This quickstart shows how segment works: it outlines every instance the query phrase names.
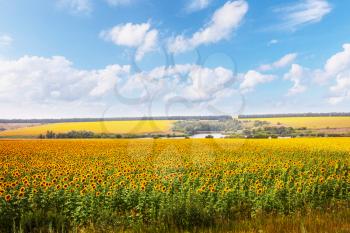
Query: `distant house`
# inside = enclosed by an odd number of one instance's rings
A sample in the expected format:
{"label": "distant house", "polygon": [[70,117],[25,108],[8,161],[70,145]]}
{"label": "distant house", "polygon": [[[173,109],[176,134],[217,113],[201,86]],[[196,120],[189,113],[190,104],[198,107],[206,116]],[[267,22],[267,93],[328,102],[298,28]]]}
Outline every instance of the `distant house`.
{"label": "distant house", "polygon": [[290,136],[280,136],[276,138],[280,139],[289,139],[293,137]]}

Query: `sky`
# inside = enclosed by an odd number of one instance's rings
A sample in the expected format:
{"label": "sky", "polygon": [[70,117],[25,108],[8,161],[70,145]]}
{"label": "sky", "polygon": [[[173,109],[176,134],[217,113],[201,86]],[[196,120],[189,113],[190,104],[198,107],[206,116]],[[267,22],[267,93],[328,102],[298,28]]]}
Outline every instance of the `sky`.
{"label": "sky", "polygon": [[221,115],[318,112],[350,112],[350,16],[348,12],[350,1],[338,0],[184,0],[173,1],[152,0],[0,0],[0,118],[49,118],[150,116],[197,115]]}

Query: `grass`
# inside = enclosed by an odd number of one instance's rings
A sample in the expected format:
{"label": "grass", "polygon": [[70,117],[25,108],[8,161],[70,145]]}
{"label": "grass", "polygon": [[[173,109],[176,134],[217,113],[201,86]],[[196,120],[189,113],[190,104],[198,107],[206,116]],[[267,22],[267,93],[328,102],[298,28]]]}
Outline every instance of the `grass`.
{"label": "grass", "polygon": [[335,117],[331,116],[333,117],[293,117],[271,118],[250,118],[242,119],[240,120],[261,121],[266,121],[271,123],[272,124],[276,124],[280,123],[280,124],[288,126],[297,128],[306,127],[310,129],[315,129],[336,128],[350,128],[350,117]]}
{"label": "grass", "polygon": [[168,133],[171,131],[172,125],[175,121],[167,120],[135,120],[133,121],[110,121],[88,122],[82,122],[60,123],[48,124],[30,127],[19,128],[17,129],[0,132],[0,136],[4,137],[23,136],[36,136],[42,134],[44,134],[48,131],[53,131],[56,133],[64,133],[75,130],[76,131],[91,131],[95,133],[103,133],[126,134],[136,134],[159,133]]}
{"label": "grass", "polygon": [[195,227],[191,229],[181,229],[175,226],[170,227],[162,224],[154,225],[136,225],[132,227],[115,227],[111,224],[106,222],[99,225],[92,223],[85,226],[76,226],[68,229],[66,224],[60,215],[56,215],[50,214],[50,223],[44,222],[43,226],[40,223],[42,213],[30,214],[27,217],[21,224],[15,227],[13,233],[34,232],[42,232],[61,233],[65,232],[86,233],[132,233],[136,232],[143,233],[157,233],[161,232],[178,233],[188,233],[192,232],[205,233],[349,233],[350,225],[350,209],[334,209],[330,212],[312,211],[304,213],[296,213],[293,215],[283,216],[285,215],[262,215],[244,219],[233,219],[228,222],[223,222],[219,224],[208,227]]}
{"label": "grass", "polygon": [[313,211],[306,213],[297,213],[293,215],[286,216],[278,215],[265,215],[257,216],[247,219],[238,219],[205,228],[199,227],[188,230],[179,229],[175,227],[171,228],[167,228],[161,225],[155,226],[139,226],[131,229],[129,228],[124,229],[122,228],[113,228],[106,226],[102,228],[92,224],[88,226],[77,229],[77,233],[89,233],[106,232],[110,233],[121,232],[125,233],[138,232],[152,233],[156,232],[185,233],[195,232],[212,233],[349,233],[350,225],[350,209],[341,209],[339,210],[327,213],[319,211]]}

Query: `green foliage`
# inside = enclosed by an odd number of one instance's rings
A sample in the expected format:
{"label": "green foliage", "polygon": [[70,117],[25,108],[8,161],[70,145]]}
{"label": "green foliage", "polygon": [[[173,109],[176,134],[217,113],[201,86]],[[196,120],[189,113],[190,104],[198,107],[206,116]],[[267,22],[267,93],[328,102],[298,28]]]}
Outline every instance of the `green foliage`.
{"label": "green foliage", "polygon": [[56,133],[52,131],[47,131],[46,135],[41,134],[37,137],[40,139],[75,139],[73,138],[80,139],[90,139],[94,138],[113,139],[120,139],[125,138],[129,139],[134,138],[153,138],[155,139],[163,137],[169,137],[167,138],[176,137],[181,137],[185,135],[169,134],[165,134],[167,135],[161,134],[127,134],[121,135],[123,134],[102,133],[98,134],[91,131],[70,131],[66,133]]}
{"label": "green foliage", "polygon": [[173,127],[173,131],[177,131],[182,132],[186,134],[194,134],[198,132],[225,132],[236,131],[242,129],[242,122],[235,119],[231,120],[209,121],[176,121]]}

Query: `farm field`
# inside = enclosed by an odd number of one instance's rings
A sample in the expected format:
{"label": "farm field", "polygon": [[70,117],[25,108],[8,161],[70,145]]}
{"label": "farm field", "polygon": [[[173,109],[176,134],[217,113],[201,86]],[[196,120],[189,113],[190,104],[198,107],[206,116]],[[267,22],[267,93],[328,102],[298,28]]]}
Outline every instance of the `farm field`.
{"label": "farm field", "polygon": [[315,129],[338,128],[350,128],[350,117],[345,116],[341,116],[337,117],[335,116],[331,116],[333,117],[293,117],[271,118],[243,118],[239,120],[261,121],[265,121],[270,122],[270,123],[275,125],[279,123],[286,126],[293,127],[297,128],[306,127],[310,129]]}
{"label": "farm field", "polygon": [[[234,232],[256,232],[260,229],[267,229],[262,232],[321,232],[347,232],[350,221],[350,138],[311,138],[303,139],[269,140],[220,139],[136,140],[0,140],[0,231],[8,232],[20,229],[24,232],[44,230],[48,224],[55,231],[81,230],[85,232],[111,232],[148,228],[150,232],[163,231],[174,231],[202,229],[206,231],[217,226],[234,226]],[[241,225],[231,224],[239,220]]]}
{"label": "farm field", "polygon": [[53,131],[56,133],[64,133],[75,130],[76,131],[90,131],[96,133],[103,133],[126,134],[136,134],[159,133],[170,133],[172,125],[174,121],[168,120],[136,120],[134,121],[111,121],[89,122],[78,122],[60,123],[46,124],[37,126],[20,128],[12,130],[8,130],[0,132],[0,136],[6,137],[7,136],[37,136],[41,134],[44,134],[48,131]]}

